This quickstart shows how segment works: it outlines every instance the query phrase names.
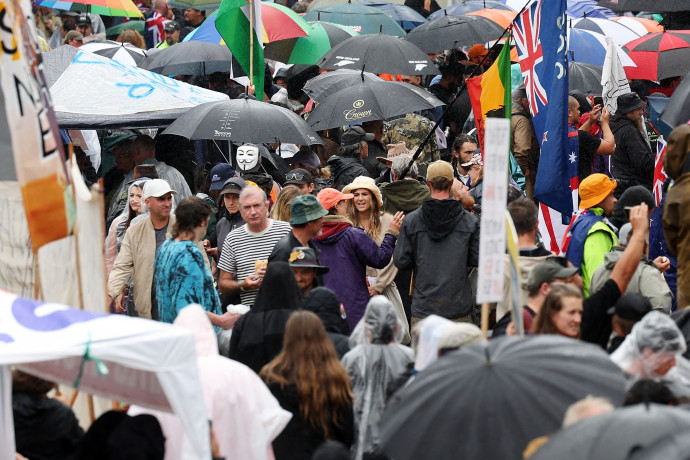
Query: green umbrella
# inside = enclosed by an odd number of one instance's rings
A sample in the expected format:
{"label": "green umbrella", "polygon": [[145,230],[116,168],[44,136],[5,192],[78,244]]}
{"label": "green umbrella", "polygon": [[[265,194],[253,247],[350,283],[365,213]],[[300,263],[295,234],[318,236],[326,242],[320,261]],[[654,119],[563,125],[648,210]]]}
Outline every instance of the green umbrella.
{"label": "green umbrella", "polygon": [[313,65],[335,45],[346,39],[359,34],[349,27],[327,22],[311,21],[311,29],[307,37],[301,37],[275,41],[267,44],[264,51],[264,57],[288,64],[300,64]]}
{"label": "green umbrella", "polygon": [[144,37],[145,21],[135,20],[131,20],[112,27],[109,27],[106,31],[106,37],[109,39],[113,39],[117,37],[121,33],[125,30],[130,29],[136,30],[138,32]]}

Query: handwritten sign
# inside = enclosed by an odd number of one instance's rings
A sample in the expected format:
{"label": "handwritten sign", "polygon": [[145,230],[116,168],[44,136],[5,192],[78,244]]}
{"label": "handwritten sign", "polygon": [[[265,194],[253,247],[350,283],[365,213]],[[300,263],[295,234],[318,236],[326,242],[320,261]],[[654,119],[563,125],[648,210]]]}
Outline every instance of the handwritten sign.
{"label": "handwritten sign", "polygon": [[496,302],[502,299],[503,291],[506,239],[506,225],[505,214],[507,199],[508,175],[508,156],[510,141],[510,123],[509,119],[487,118],[485,125],[484,178],[480,233],[479,266],[477,293],[477,303],[484,303]]}

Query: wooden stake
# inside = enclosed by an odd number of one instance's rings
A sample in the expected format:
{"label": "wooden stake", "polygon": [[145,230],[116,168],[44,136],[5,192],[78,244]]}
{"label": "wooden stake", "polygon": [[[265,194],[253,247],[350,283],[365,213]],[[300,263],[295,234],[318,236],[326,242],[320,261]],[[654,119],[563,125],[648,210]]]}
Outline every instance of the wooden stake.
{"label": "wooden stake", "polygon": [[489,315],[490,311],[490,303],[482,303],[481,316],[481,329],[482,333],[487,340],[488,338]]}

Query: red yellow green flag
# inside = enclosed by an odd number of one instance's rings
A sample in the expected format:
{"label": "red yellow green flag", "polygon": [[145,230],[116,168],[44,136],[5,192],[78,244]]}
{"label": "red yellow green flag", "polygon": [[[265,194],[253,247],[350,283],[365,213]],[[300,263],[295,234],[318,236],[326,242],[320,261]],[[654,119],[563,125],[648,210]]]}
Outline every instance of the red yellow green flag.
{"label": "red yellow green flag", "polygon": [[487,117],[504,118],[511,118],[511,93],[510,48],[506,42],[498,58],[484,74],[467,80],[467,85],[477,128],[477,137],[482,153],[484,146],[484,122]]}

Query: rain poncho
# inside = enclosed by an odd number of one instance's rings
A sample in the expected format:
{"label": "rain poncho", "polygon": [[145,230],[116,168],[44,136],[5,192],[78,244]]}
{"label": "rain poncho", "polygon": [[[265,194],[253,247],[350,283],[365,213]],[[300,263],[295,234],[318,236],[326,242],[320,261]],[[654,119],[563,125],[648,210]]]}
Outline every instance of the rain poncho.
{"label": "rain poncho", "polygon": [[[207,417],[211,422],[219,447],[220,456],[228,459],[261,460],[274,458],[271,443],[283,430],[291,418],[290,412],[283,410],[260,378],[245,365],[218,355],[216,336],[206,313],[200,305],[193,304],[182,309],[173,324],[192,330],[195,336],[199,374],[204,394]],[[154,413],[161,423],[166,439],[166,460],[194,458],[187,456],[190,447],[185,439],[183,428],[178,417],[168,413],[149,411],[137,407],[132,413]]]}
{"label": "rain poncho", "polygon": [[351,351],[343,357],[342,362],[352,380],[351,383],[354,396],[354,408],[355,424],[357,435],[352,447],[353,457],[356,460],[362,459],[364,453],[376,451],[380,446],[379,421],[385,409],[388,385],[406,371],[407,366],[413,361],[412,350],[400,344],[404,330],[392,304],[386,297],[379,295],[371,298],[362,319],[357,325],[350,338]]}
{"label": "rain poncho", "polygon": [[415,365],[414,370],[419,372],[425,369],[439,358],[440,351],[444,348],[459,348],[465,345],[478,342],[485,340],[479,328],[472,323],[454,322],[442,317],[435,315],[430,315],[419,323],[420,331],[418,344],[416,351]]}
{"label": "rain poncho", "polygon": [[[683,335],[673,320],[666,314],[656,311],[651,311],[633,326],[631,333],[627,336],[619,348],[611,355],[611,359],[624,371],[638,378],[665,379],[683,383],[690,383],[690,363],[681,356],[686,350],[686,342]],[[668,371],[666,366],[673,358],[677,361]]]}

